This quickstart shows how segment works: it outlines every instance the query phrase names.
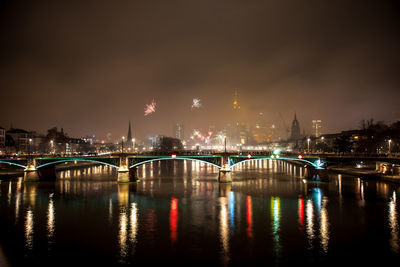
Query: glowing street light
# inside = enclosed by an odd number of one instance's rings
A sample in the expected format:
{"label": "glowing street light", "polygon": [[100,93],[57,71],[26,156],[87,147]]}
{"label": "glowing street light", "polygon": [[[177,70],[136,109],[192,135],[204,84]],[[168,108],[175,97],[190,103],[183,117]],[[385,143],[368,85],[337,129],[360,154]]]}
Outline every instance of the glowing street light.
{"label": "glowing street light", "polygon": [[125,137],[123,135],[122,138],[122,144],[121,142],[122,148],[122,154],[124,151],[124,141]]}
{"label": "glowing street light", "polygon": [[391,144],[392,140],[390,138],[388,141],[388,152],[390,155],[391,151]]}
{"label": "glowing street light", "polygon": [[51,153],[54,154],[54,140],[50,140],[51,149]]}
{"label": "glowing street light", "polygon": [[135,138],[132,138],[132,149],[134,153],[135,151]]}
{"label": "glowing street light", "polygon": [[29,145],[28,154],[32,153],[31,152],[31,148],[32,140],[30,137],[29,141]]}
{"label": "glowing street light", "polygon": [[307,139],[308,149],[308,153],[310,153],[310,138]]}

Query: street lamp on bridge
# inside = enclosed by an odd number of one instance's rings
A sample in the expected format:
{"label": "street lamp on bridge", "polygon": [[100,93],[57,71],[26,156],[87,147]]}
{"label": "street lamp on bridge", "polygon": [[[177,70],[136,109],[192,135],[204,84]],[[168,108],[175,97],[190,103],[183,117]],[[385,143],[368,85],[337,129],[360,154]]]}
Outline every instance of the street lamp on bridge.
{"label": "street lamp on bridge", "polygon": [[307,140],[308,149],[308,153],[310,153],[310,141],[311,141],[309,137]]}
{"label": "street lamp on bridge", "polygon": [[28,152],[28,154],[31,154],[31,149],[32,139],[30,137],[29,141]]}
{"label": "street lamp on bridge", "polygon": [[390,138],[388,141],[388,154],[392,153],[391,152],[391,144],[392,140]]}
{"label": "street lamp on bridge", "polygon": [[122,150],[121,148],[123,154],[124,150],[124,141],[125,137],[123,135],[122,137],[122,141],[121,146],[122,144]]}
{"label": "street lamp on bridge", "polygon": [[51,149],[51,153],[54,154],[54,141],[52,140],[50,140]]}

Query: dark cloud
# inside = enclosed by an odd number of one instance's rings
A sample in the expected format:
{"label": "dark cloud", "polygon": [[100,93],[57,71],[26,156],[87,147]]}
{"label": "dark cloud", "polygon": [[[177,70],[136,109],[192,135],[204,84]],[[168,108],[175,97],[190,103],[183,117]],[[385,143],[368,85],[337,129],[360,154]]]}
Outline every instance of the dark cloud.
{"label": "dark cloud", "polygon": [[[399,61],[399,6],[396,1],[279,1],[17,1],[2,1],[0,9],[0,32],[2,39],[0,46],[0,62],[2,99],[0,123],[7,128],[11,122],[15,126],[43,131],[55,125],[65,128],[71,136],[78,136],[92,133],[103,135],[110,132],[115,136],[125,135],[128,119],[132,121],[135,134],[141,138],[149,134],[171,134],[173,122],[182,121],[186,129],[206,127],[212,125],[222,126],[231,119],[231,105],[234,89],[238,87],[241,104],[248,122],[252,122],[257,112],[264,112],[270,123],[280,124],[279,112],[290,122],[295,111],[306,131],[310,131],[311,119],[322,119],[325,131],[331,132],[356,127],[361,119],[373,117],[379,120],[392,121],[400,118],[398,105],[400,77],[397,66]],[[143,108],[154,98],[157,102],[157,112],[151,116],[143,117]],[[201,97],[204,108],[195,112],[189,110],[193,97]]]}

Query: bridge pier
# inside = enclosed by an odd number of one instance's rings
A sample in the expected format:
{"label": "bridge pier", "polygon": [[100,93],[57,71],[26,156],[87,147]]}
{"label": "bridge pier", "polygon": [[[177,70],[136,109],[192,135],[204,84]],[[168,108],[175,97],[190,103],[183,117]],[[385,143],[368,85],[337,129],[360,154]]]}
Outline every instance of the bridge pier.
{"label": "bridge pier", "polygon": [[118,183],[124,183],[135,182],[139,179],[137,178],[138,176],[137,171],[138,171],[136,167],[130,168],[128,168],[127,159],[127,157],[125,156],[121,156],[120,159],[120,166],[118,170],[118,177],[117,179]]}
{"label": "bridge pier", "polygon": [[123,169],[119,168],[121,169],[118,169],[118,176],[117,180],[119,183],[123,183],[134,182],[138,181],[138,177],[137,168]]}
{"label": "bridge pier", "polygon": [[219,172],[218,182],[219,181],[221,183],[227,183],[232,182],[231,174],[231,170],[225,170],[221,169]]}
{"label": "bridge pier", "polygon": [[52,181],[56,180],[56,174],[55,167],[53,166],[46,167],[38,169],[34,167],[30,166],[28,166],[24,171],[24,181],[27,182],[32,182],[45,180],[48,181]]}
{"label": "bridge pier", "polygon": [[326,169],[317,169],[310,166],[307,166],[305,169],[304,176],[307,180],[318,181],[323,181],[327,182],[329,181],[329,177],[328,172]]}
{"label": "bridge pier", "polygon": [[40,176],[38,171],[36,167],[36,162],[34,158],[28,158],[27,161],[27,165],[24,171],[24,182],[35,182],[40,180]]}
{"label": "bridge pier", "polygon": [[28,168],[24,170],[24,182],[35,182],[40,180],[40,177],[38,171],[35,169],[28,169]]}
{"label": "bridge pier", "polygon": [[219,175],[218,180],[220,183],[227,183],[232,182],[231,173],[231,169],[229,163],[229,155],[226,154],[222,156],[221,167],[219,171]]}

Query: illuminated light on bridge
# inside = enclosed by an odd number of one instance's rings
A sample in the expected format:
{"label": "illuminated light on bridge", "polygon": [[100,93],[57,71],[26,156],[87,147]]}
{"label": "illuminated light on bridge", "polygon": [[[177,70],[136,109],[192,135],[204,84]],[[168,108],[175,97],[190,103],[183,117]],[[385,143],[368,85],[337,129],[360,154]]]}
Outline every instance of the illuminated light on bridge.
{"label": "illuminated light on bridge", "polygon": [[247,158],[250,159],[251,157],[250,153],[249,155],[248,153]]}
{"label": "illuminated light on bridge", "polygon": [[273,154],[275,155],[279,155],[280,154],[282,149],[280,148],[276,148],[273,150]]}
{"label": "illuminated light on bridge", "polygon": [[316,169],[323,169],[324,163],[324,162],[319,159],[314,162],[314,167],[315,165]]}
{"label": "illuminated light on bridge", "polygon": [[176,154],[172,154],[171,156],[174,160],[175,158],[176,160],[177,156]]}
{"label": "illuminated light on bridge", "polygon": [[301,155],[299,155],[298,158],[301,159],[304,157]]}

